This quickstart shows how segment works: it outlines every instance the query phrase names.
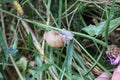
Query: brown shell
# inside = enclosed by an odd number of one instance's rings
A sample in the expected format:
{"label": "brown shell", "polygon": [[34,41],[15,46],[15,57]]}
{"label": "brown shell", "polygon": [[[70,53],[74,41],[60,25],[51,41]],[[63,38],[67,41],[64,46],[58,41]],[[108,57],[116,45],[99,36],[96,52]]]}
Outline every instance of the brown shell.
{"label": "brown shell", "polygon": [[63,47],[64,47],[64,41],[62,36],[59,32],[52,30],[48,32],[47,32],[44,37],[44,38],[48,44],[48,45],[56,48]]}

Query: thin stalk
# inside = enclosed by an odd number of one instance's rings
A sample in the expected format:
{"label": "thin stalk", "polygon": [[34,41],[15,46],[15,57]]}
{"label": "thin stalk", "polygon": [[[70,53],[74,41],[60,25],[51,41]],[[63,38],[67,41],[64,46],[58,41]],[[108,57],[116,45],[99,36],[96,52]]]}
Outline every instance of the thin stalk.
{"label": "thin stalk", "polygon": [[[98,64],[95,62],[91,67],[86,73],[85,76]],[[97,59],[97,61],[96,59],[97,63],[100,59],[102,55],[105,48],[100,52],[100,54]]]}
{"label": "thin stalk", "polygon": [[[65,16],[66,14],[66,17],[65,17],[67,25],[69,25],[68,19],[67,14],[68,16],[67,11],[66,12]],[[65,0],[65,11],[66,9],[67,10],[67,4],[67,0]]]}
{"label": "thin stalk", "polygon": [[5,63],[0,63],[0,65],[2,65],[13,66],[13,64]]}
{"label": "thin stalk", "polygon": [[112,6],[110,11],[109,16],[107,20],[105,26],[106,27],[105,31],[106,29],[105,34],[105,41],[108,45],[108,38],[109,26],[110,21],[112,18],[114,14],[114,12],[115,0],[112,1]]}
{"label": "thin stalk", "polygon": [[[57,28],[59,28],[59,27],[56,21],[51,12],[50,10],[49,13],[49,14],[53,20]],[[46,8],[48,8],[48,7],[44,0],[43,1],[43,2]]]}
{"label": "thin stalk", "polygon": [[[1,15],[1,25],[2,25],[2,31],[3,31],[4,42],[5,41],[5,43],[7,43],[7,41],[6,41],[7,39],[6,39],[6,33],[5,33],[5,29],[7,28],[5,27],[5,23],[4,23],[4,15],[3,15],[3,12],[0,12],[0,15]],[[3,7],[0,5],[0,7]],[[1,8],[2,9],[2,8]]]}
{"label": "thin stalk", "polygon": [[87,25],[84,20],[80,12],[80,18],[84,26],[87,27]]}
{"label": "thin stalk", "polygon": [[73,13],[69,22],[68,26],[68,30],[70,30],[70,27],[75,14],[77,11],[80,5],[81,4],[79,4],[76,9],[72,11]]}
{"label": "thin stalk", "polygon": [[[63,30],[52,26],[51,26],[40,23],[27,19],[23,19],[24,21],[37,25],[37,26],[46,30],[48,29],[52,29],[60,31],[61,31]],[[78,36],[87,38],[93,40],[98,43],[105,47],[107,47],[107,44],[104,42],[91,36],[81,33],[72,31],[70,32],[74,34],[74,35],[78,35]],[[7,11],[0,9],[0,11],[1,11],[14,17],[18,19],[22,19],[22,18],[11,13]]]}
{"label": "thin stalk", "polygon": [[75,6],[78,2],[78,0],[75,1],[77,2],[74,2],[65,12],[64,11],[62,15],[65,15],[67,11],[68,11]]}
{"label": "thin stalk", "polygon": [[[85,65],[84,64],[84,63],[81,56],[77,54],[76,53],[74,50],[74,56],[76,60],[77,60],[80,65],[83,71],[84,70],[86,73],[88,71]],[[92,74],[88,75],[88,78],[91,80],[93,80],[91,76],[91,75]],[[82,73],[81,71],[80,73]]]}
{"label": "thin stalk", "polygon": [[11,60],[11,61],[13,64],[16,70],[16,71],[18,74],[21,80],[25,80],[24,79],[21,74],[15,63],[15,62],[11,54],[9,54],[9,56]]}
{"label": "thin stalk", "polygon": [[47,10],[47,14],[46,12],[47,16],[47,20],[46,24],[49,25],[50,23],[50,10],[51,0],[48,1]]}
{"label": "thin stalk", "polygon": [[[95,41],[100,44],[104,46],[105,47],[108,45],[104,42],[91,36],[85,34],[72,31],[71,32],[75,35],[79,35],[79,36],[88,38]],[[59,29],[52,26],[50,26],[43,24],[33,21],[27,19],[23,19],[26,21],[33,24],[38,25],[40,28],[49,29],[47,28],[57,30],[59,31],[62,31],[62,29]]]}
{"label": "thin stalk", "polygon": [[53,64],[61,73],[65,75],[65,77],[69,80],[71,80],[69,76],[61,69],[55,64]]}
{"label": "thin stalk", "polygon": [[59,0],[59,10],[58,15],[59,13],[58,24],[61,29],[62,17],[62,0]]}
{"label": "thin stalk", "polygon": [[37,15],[45,22],[47,22],[45,20],[41,15],[35,8],[31,3],[29,0],[28,3],[30,6],[32,10],[34,10]]}
{"label": "thin stalk", "polygon": [[110,72],[103,67],[100,63],[95,60],[85,48],[75,39],[74,38],[75,41],[81,48],[88,56],[88,57],[96,63],[97,63],[98,66],[106,72],[110,74],[112,74]]}

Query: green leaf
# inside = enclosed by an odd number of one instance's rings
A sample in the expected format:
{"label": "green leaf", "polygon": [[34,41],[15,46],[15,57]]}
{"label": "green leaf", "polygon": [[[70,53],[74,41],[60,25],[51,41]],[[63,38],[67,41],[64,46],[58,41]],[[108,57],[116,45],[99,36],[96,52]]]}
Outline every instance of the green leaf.
{"label": "green leaf", "polygon": [[2,30],[1,29],[0,27],[0,44],[2,47],[6,57],[8,53],[9,54],[13,54],[17,52],[18,50],[17,49],[9,48],[7,47],[7,43],[5,41]]}
{"label": "green leaf", "polygon": [[[100,22],[97,26],[93,25],[89,25],[89,26],[82,29],[83,30],[89,34],[89,35],[93,36],[97,35],[96,36],[100,35],[105,36],[105,27],[106,21],[102,22]],[[113,20],[111,20],[109,25],[109,29],[108,33],[110,33],[120,25],[120,17],[118,18],[117,18]]]}
{"label": "green leaf", "polygon": [[[73,52],[73,40],[71,40],[68,45],[67,47],[66,54],[67,52],[66,57],[64,63],[62,67],[62,70],[64,70],[68,76],[67,79],[67,80],[71,80],[72,72],[72,67],[71,69],[72,64]],[[61,80],[63,76],[63,75],[62,73],[60,76]]]}
{"label": "green leaf", "polygon": [[42,65],[42,61],[41,61],[39,56],[35,56],[35,59],[37,66],[41,66]]}
{"label": "green leaf", "polygon": [[28,62],[26,58],[25,57],[21,57],[17,62],[17,65],[21,67],[23,70],[24,72],[27,68],[27,62]]}
{"label": "green leaf", "polygon": [[28,34],[27,38],[28,46],[31,50],[33,47],[33,40],[31,34]]}
{"label": "green leaf", "polygon": [[[8,60],[8,52],[7,54],[8,47],[5,39],[1,28],[0,26],[0,47],[1,45],[4,52],[6,59],[7,62]],[[4,69],[6,65],[3,65],[3,69]]]}
{"label": "green leaf", "polygon": [[72,73],[71,66],[72,66],[72,62],[73,52],[73,41],[72,39],[69,43],[68,47],[67,48],[66,63],[66,72],[69,76],[73,75],[70,73]]}
{"label": "green leaf", "polygon": [[5,54],[6,56],[7,52],[7,48],[8,50],[7,43],[5,41],[2,30],[1,31],[1,26],[0,29],[0,44],[2,47]]}
{"label": "green leaf", "polygon": [[1,72],[0,73],[0,79],[3,79],[3,76]]}
{"label": "green leaf", "polygon": [[32,78],[32,80],[35,80],[35,78],[39,78],[42,72],[47,69],[51,66],[53,65],[51,64],[42,64],[42,66],[39,66]]}
{"label": "green leaf", "polygon": [[6,53],[9,54],[14,54],[18,52],[18,50],[17,49],[9,48],[11,49],[7,49]]}

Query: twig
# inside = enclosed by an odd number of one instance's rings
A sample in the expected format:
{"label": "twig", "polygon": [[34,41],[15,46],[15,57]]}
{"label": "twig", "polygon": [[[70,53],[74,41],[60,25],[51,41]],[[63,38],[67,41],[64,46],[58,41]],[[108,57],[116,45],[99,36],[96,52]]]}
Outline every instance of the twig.
{"label": "twig", "polygon": [[15,63],[15,62],[11,54],[9,54],[9,56],[11,60],[11,61],[13,64],[16,70],[16,71],[18,74],[21,80],[25,80],[24,79],[21,74]]}

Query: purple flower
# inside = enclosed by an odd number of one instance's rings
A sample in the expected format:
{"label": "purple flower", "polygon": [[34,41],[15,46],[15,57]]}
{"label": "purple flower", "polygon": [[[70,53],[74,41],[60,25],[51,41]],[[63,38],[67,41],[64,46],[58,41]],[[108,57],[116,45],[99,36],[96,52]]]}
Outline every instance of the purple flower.
{"label": "purple flower", "polygon": [[106,55],[109,59],[111,63],[111,65],[118,65],[116,64],[120,63],[120,48],[118,48],[118,47],[114,45],[110,45],[107,50],[106,53]]}

